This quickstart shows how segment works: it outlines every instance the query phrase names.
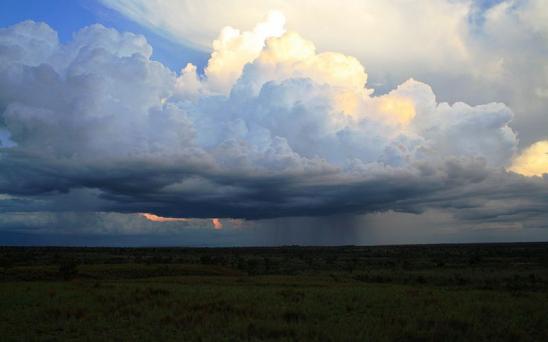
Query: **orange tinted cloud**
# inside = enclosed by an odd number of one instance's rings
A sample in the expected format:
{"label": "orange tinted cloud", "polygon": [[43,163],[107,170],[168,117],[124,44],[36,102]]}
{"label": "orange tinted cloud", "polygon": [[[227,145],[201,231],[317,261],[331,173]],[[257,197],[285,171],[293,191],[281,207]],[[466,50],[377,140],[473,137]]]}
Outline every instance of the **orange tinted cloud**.
{"label": "orange tinted cloud", "polygon": [[543,174],[548,173],[548,139],[543,141],[539,141],[533,144],[526,149],[516,158],[514,160],[509,170],[525,176],[537,176],[541,177]]}
{"label": "orange tinted cloud", "polygon": [[154,214],[148,213],[141,213],[141,215],[147,219],[147,220],[157,222],[188,222],[192,220],[193,219],[186,218],[182,218],[164,217],[158,216]]}
{"label": "orange tinted cloud", "polygon": [[211,221],[214,228],[214,229],[218,230],[223,228],[223,225],[220,219],[218,218],[213,218]]}
{"label": "orange tinted cloud", "polygon": [[389,115],[386,119],[403,125],[407,124],[415,117],[416,113],[415,109],[415,105],[412,99],[404,97],[389,94],[379,98],[379,109],[384,113]]}

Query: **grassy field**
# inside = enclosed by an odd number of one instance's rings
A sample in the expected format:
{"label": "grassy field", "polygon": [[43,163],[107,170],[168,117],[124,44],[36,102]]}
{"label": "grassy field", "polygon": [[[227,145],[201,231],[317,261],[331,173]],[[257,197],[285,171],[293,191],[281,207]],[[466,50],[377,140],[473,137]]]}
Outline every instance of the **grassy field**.
{"label": "grassy field", "polygon": [[368,247],[291,247],[269,248],[201,249],[166,248],[152,249],[61,248],[0,248],[0,330],[3,340],[196,340],[209,341],[228,340],[415,341],[548,341],[548,244],[505,244]]}

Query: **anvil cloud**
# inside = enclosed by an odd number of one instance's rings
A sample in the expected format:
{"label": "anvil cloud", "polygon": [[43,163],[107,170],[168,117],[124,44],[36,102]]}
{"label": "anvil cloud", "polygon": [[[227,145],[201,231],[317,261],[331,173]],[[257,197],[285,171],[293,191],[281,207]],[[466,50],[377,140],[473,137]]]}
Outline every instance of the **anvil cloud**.
{"label": "anvil cloud", "polygon": [[[477,105],[439,102],[429,85],[411,78],[384,95],[377,95],[367,84],[367,71],[356,58],[338,52],[318,51],[313,42],[286,28],[283,14],[274,12],[248,32],[225,27],[213,44],[213,52],[203,74],[191,63],[178,74],[151,58],[152,49],[143,36],[118,31],[98,25],[83,28],[67,43],[62,45],[49,25],[28,21],[0,30],[0,110],[3,147],[0,151],[0,209],[4,212],[84,211],[89,212],[145,213],[169,222],[186,222],[187,218],[230,218],[259,219],[302,216],[318,216],[393,211],[418,213],[433,209],[445,209],[461,220],[486,224],[509,221],[540,228],[546,226],[548,197],[548,163],[529,157],[547,144],[541,141],[519,156],[517,133],[509,126],[514,112],[502,102]],[[525,164],[534,159],[534,172]]]}

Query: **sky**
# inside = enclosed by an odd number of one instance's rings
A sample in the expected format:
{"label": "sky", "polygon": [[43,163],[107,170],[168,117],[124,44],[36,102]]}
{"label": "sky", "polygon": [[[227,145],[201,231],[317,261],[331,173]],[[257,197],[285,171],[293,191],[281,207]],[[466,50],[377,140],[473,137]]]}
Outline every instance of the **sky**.
{"label": "sky", "polygon": [[185,0],[97,0],[55,1],[5,0],[0,3],[0,245],[139,246],[209,246],[356,245],[534,241],[548,241],[548,3],[542,0],[439,0],[417,1],[389,0],[302,1],[274,0],[195,1]]}

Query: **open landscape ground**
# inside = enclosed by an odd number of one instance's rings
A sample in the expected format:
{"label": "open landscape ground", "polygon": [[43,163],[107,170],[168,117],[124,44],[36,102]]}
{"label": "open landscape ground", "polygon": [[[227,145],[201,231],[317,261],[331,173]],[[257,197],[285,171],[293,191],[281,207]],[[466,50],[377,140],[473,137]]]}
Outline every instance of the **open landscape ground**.
{"label": "open landscape ground", "polygon": [[355,247],[203,248],[74,248],[0,247],[0,329],[3,341],[38,340],[241,340],[398,341],[544,341],[548,340],[548,243],[528,244],[489,244]]}

